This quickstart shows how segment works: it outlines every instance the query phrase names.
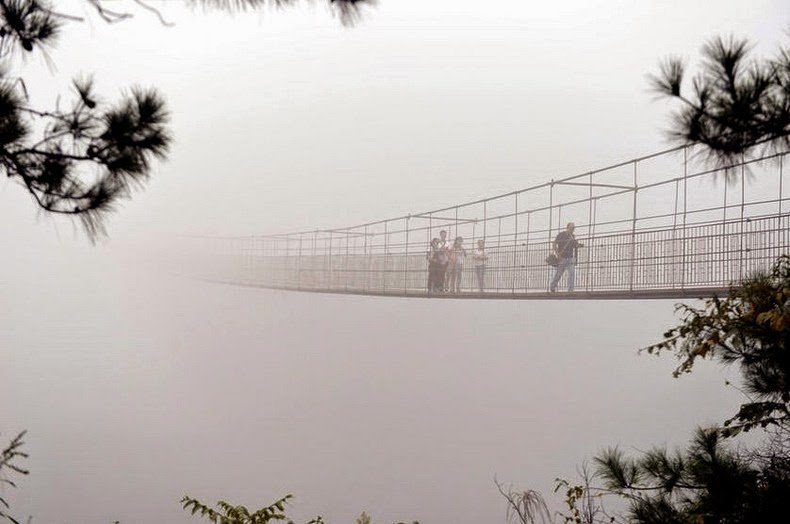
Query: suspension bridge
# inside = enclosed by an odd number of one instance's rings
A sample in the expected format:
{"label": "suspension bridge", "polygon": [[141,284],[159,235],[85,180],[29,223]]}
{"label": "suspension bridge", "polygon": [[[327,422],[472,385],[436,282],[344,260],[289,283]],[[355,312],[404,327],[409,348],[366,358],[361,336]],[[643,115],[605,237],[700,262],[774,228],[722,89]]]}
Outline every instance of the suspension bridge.
{"label": "suspension bridge", "polygon": [[[687,145],[511,192],[432,210],[345,227],[242,237],[190,237],[186,250],[193,265],[195,252],[202,258],[201,277],[213,281],[265,288],[311,292],[410,297],[493,299],[625,299],[705,297],[723,293],[752,273],[767,270],[779,255],[790,253],[790,193],[784,175],[787,151],[767,151],[726,166],[712,167],[705,163],[700,146]],[[459,293],[428,293],[428,252],[430,243],[443,229],[451,240],[462,236],[467,252]],[[555,237],[571,221],[576,224],[576,237],[583,245],[577,252],[575,290],[555,293],[548,292],[554,268],[545,263]],[[485,241],[486,260],[482,290],[476,276],[471,254],[480,239]]]}

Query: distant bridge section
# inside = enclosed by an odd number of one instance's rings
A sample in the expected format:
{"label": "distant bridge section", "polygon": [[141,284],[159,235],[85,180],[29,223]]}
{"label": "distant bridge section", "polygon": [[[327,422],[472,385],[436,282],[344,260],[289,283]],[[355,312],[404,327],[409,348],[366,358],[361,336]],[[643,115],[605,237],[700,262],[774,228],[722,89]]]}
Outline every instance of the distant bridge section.
{"label": "distant bridge section", "polygon": [[[696,146],[684,146],[573,176],[549,181],[536,186],[470,202],[348,227],[236,238],[189,238],[191,261],[198,252],[206,261],[201,270],[203,278],[234,284],[300,291],[408,297],[528,299],[551,298],[596,299],[705,297],[721,293],[754,272],[767,270],[779,255],[790,253],[790,192],[784,176],[787,151],[768,151],[755,158],[744,158],[736,164],[714,168],[705,165]],[[467,253],[459,294],[427,292],[429,243],[444,230],[449,240],[462,236]],[[576,236],[583,244],[577,256],[575,292],[547,292],[555,269],[545,263],[554,237],[572,220],[576,225]],[[471,253],[482,238],[488,256],[482,292],[479,288]]]}

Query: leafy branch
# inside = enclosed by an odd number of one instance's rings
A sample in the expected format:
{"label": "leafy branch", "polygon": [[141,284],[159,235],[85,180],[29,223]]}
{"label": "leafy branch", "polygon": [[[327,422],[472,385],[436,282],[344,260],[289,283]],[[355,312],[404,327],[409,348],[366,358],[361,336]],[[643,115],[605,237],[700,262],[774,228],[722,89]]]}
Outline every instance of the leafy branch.
{"label": "leafy branch", "polygon": [[[210,507],[196,499],[185,495],[181,501],[184,510],[190,511],[192,515],[198,515],[218,524],[264,524],[274,521],[282,521],[287,520],[285,512],[285,504],[294,497],[289,494],[269,505],[253,512],[243,505],[234,505],[228,502],[221,500],[215,504],[216,509]],[[305,524],[323,524],[323,519],[319,515]],[[288,524],[293,524],[292,520],[288,520]]]}
{"label": "leafy branch", "polygon": [[[18,464],[17,460],[28,458],[28,454],[22,450],[24,443],[23,439],[27,431],[23,431],[10,441],[10,443],[0,453],[0,486],[6,485],[16,488],[16,483],[5,475],[3,470],[8,469],[14,474],[23,475],[28,475],[29,471]],[[20,524],[17,520],[6,512],[11,509],[9,502],[0,495],[0,518],[3,518],[15,524]]]}
{"label": "leafy branch", "polygon": [[753,149],[762,146],[777,148],[790,146],[790,49],[781,46],[773,59],[751,60],[751,44],[743,39],[717,37],[709,41],[702,49],[703,60],[698,74],[692,79],[690,88],[686,88],[686,65],[680,57],[670,57],[661,63],[658,74],[649,76],[652,89],[660,96],[681,101],[681,107],[674,115],[670,137],[682,143],[700,143],[706,146],[708,157],[721,167],[733,164]]}
{"label": "leafy branch", "polygon": [[[119,200],[129,197],[132,189],[142,187],[150,174],[153,162],[167,158],[172,139],[169,128],[169,116],[164,97],[154,88],[133,87],[114,104],[106,104],[97,97],[92,79],[78,79],[73,82],[75,92],[70,106],[46,110],[30,107],[25,80],[0,68],[0,172],[24,186],[40,209],[53,214],[69,216],[80,220],[90,240],[94,240],[104,233],[104,217],[116,207]],[[55,11],[50,0],[0,0],[0,60],[9,65],[15,55],[40,51],[46,59],[46,49],[55,44],[66,23],[84,21],[81,17]],[[233,11],[262,8],[268,6],[283,7],[296,4],[298,0],[184,0],[190,5]],[[375,4],[374,0],[325,0],[344,25],[351,25],[360,17],[363,6]],[[109,7],[106,0],[86,0],[100,18],[111,25],[134,17],[132,12]],[[143,0],[131,0],[131,4],[156,16],[163,25],[171,25],[157,9]]]}
{"label": "leafy branch", "polygon": [[755,428],[790,424],[790,360],[787,355],[790,344],[790,256],[785,255],[779,258],[769,273],[751,276],[738,286],[733,286],[726,297],[707,299],[701,308],[681,304],[675,308],[682,314],[682,323],[664,333],[664,340],[641,350],[656,355],[666,352],[672,352],[680,362],[672,375],[678,377],[691,372],[698,359],[712,359],[727,365],[738,364],[744,380],[743,389],[749,397],[736,414],[724,423],[724,435],[729,436]]}

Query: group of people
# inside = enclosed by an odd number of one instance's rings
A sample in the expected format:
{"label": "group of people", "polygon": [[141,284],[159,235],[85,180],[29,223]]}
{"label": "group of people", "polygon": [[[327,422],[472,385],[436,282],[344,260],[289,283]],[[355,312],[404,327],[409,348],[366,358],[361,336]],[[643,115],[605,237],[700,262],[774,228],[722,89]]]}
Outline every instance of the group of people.
{"label": "group of people", "polygon": [[[428,293],[460,293],[463,271],[467,256],[467,252],[463,243],[463,237],[457,236],[450,246],[448,242],[446,230],[441,230],[440,236],[432,239],[427,253],[428,267]],[[472,256],[477,277],[479,291],[484,292],[486,263],[488,256],[485,252],[485,240],[479,239]]]}
{"label": "group of people", "polygon": [[[431,240],[427,255],[428,265],[428,280],[427,287],[429,293],[460,293],[463,271],[467,256],[462,237],[457,236],[450,246],[447,237],[447,230],[441,230],[439,236]],[[574,290],[575,278],[575,267],[578,249],[583,246],[574,236],[575,224],[571,221],[555,238],[552,244],[553,251],[556,256],[556,266],[554,275],[550,283],[549,290],[553,293],[557,291],[557,287],[563,274],[567,273],[567,288],[570,293]],[[479,292],[485,292],[485,277],[488,255],[485,250],[485,241],[480,238],[472,255]]]}

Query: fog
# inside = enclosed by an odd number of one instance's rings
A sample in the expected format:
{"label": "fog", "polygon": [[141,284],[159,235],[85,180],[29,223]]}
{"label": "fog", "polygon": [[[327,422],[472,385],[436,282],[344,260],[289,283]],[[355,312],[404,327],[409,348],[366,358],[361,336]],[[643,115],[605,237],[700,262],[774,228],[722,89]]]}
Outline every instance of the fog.
{"label": "fog", "polygon": [[[95,72],[98,88],[110,101],[131,84],[155,85],[167,96],[176,141],[168,161],[157,165],[149,183],[109,218],[107,238],[92,246],[76,224],[39,213],[23,188],[12,181],[0,183],[1,242],[0,317],[0,443],[25,428],[30,475],[19,480],[19,489],[0,488],[18,516],[42,523],[193,522],[177,502],[186,493],[208,502],[223,499],[257,508],[293,492],[289,513],[299,522],[320,514],[330,523],[351,522],[364,509],[378,522],[467,523],[504,522],[505,506],[491,479],[541,491],[559,508],[551,492],[555,477],[573,478],[577,466],[607,445],[632,450],[685,443],[696,426],[719,422],[732,412],[741,395],[723,384],[738,373],[707,364],[682,379],[672,379],[673,360],[637,354],[675,321],[672,301],[500,301],[403,299],[279,292],[199,282],[167,271],[166,247],[181,234],[236,235],[339,226],[422,210],[519,188],[663,149],[671,104],[654,99],[645,76],[669,53],[697,59],[700,46],[712,36],[733,34],[754,39],[757,53],[770,54],[785,37],[790,9],[783,1],[711,2],[572,2],[554,3],[382,0],[355,27],[345,28],[318,5],[234,16],[184,9],[174,2],[156,4],[176,26],[168,28],[130,2],[136,18],[110,26],[98,19],[68,26],[58,46],[48,52],[54,68],[38,55],[18,62],[34,102],[50,106],[76,73]],[[87,14],[83,3],[64,6]]]}

